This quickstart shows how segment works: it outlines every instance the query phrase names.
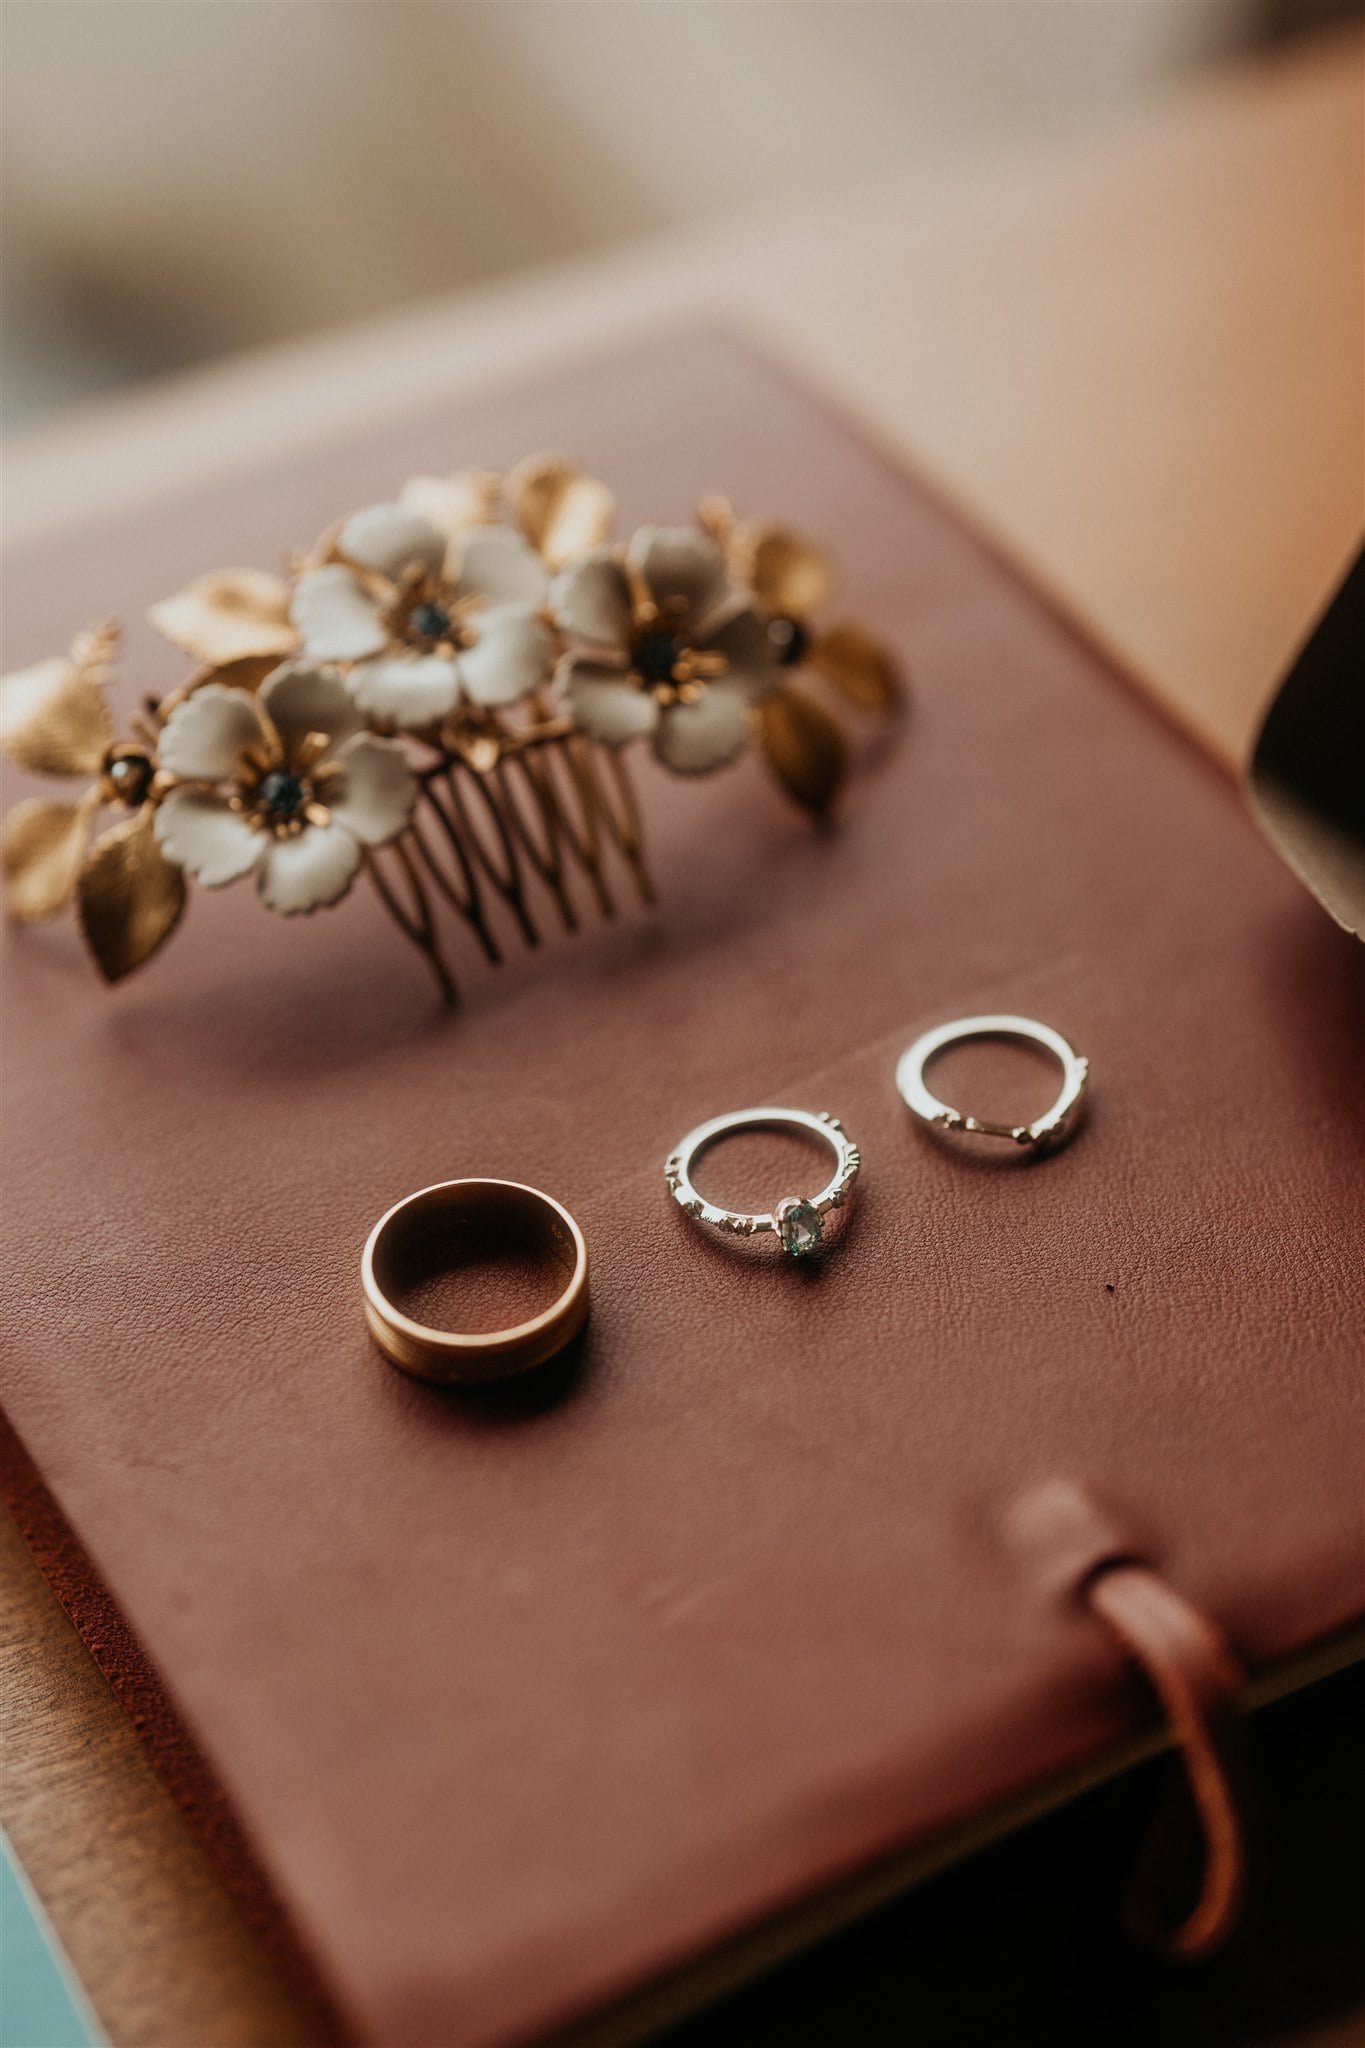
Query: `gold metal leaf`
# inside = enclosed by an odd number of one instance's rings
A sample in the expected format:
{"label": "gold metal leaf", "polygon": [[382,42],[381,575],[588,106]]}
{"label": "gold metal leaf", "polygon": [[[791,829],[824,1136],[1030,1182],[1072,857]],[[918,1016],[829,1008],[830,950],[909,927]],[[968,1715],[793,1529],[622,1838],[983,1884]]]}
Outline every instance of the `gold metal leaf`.
{"label": "gold metal leaf", "polygon": [[298,636],[289,619],[289,589],[283,579],[267,571],[248,568],[223,570],[201,576],[177,594],[152,606],[147,615],[151,625],[172,643],[203,662],[219,665],[254,656],[282,657],[296,647]]}
{"label": "gold metal leaf", "polygon": [[871,711],[886,711],[897,703],[903,692],[895,660],[882,642],[856,625],[843,621],[816,637],[807,656],[808,664],[858,706]]}
{"label": "gold metal leaf", "polygon": [[722,494],[714,493],[702,498],[697,509],[698,524],[728,554],[734,543],[737,527],[737,521],[729,500]]}
{"label": "gold metal leaf", "polygon": [[118,655],[123,631],[117,619],[109,619],[98,625],[80,629],[74,636],[69,649],[71,660],[84,672],[90,672],[99,682],[107,682],[109,669]]}
{"label": "gold metal leaf", "polygon": [[500,480],[495,472],[468,470],[445,477],[418,475],[408,479],[399,496],[404,506],[428,519],[449,538],[496,520]]}
{"label": "gold metal leaf", "polygon": [[847,747],[839,727],[822,707],[803,694],[788,687],[777,690],[758,707],[759,739],[770,765],[790,795],[814,814],[825,811],[840,787],[847,770]]}
{"label": "gold metal leaf", "polygon": [[554,568],[611,537],[615,515],[615,499],[605,484],[584,474],[563,457],[541,454],[524,460],[507,477],[504,488],[508,499],[526,535]]}
{"label": "gold metal leaf", "polygon": [[182,872],[164,858],[153,832],[153,809],[150,804],[103,835],[92,848],[80,875],[76,902],[82,930],[99,969],[107,982],[116,982],[150,957],[174,928],[182,912],[186,895]]}
{"label": "gold metal leaf", "polygon": [[804,619],[828,601],[834,586],[833,568],[825,552],[794,530],[774,522],[753,522],[738,530],[734,542],[739,570],[766,611]]}
{"label": "gold metal leaf", "polygon": [[74,889],[98,800],[98,790],[93,790],[76,805],[32,800],[18,804],[6,819],[3,831],[3,864],[7,886],[7,906],[12,917],[21,922],[38,921],[55,915],[68,901]]}
{"label": "gold metal leaf", "polygon": [[102,684],[117,644],[117,630],[107,627],[78,635],[69,652],[0,679],[0,744],[17,763],[35,772],[61,775],[96,774],[114,734]]}
{"label": "gold metal leaf", "polygon": [[279,657],[271,654],[248,656],[220,664],[210,664],[197,671],[180,690],[162,701],[163,711],[175,701],[210,682],[254,694],[280,664]]}

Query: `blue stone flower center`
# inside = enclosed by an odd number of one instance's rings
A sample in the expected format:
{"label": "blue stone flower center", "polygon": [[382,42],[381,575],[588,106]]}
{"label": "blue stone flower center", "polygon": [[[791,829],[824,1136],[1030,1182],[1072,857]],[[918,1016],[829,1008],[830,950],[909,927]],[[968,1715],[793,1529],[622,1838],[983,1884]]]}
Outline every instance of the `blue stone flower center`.
{"label": "blue stone flower center", "polygon": [[451,615],[445,607],[433,601],[427,601],[415,607],[410,616],[411,627],[420,637],[430,640],[439,640],[449,632],[452,622]]}
{"label": "blue stone flower center", "polygon": [[271,824],[284,824],[292,821],[305,801],[305,786],[300,778],[286,770],[276,769],[267,773],[260,782],[258,793],[259,808]]}
{"label": "blue stone flower center", "polygon": [[810,633],[802,621],[790,615],[776,615],[769,621],[768,630],[769,640],[779,664],[793,666],[804,660],[810,648]]}
{"label": "blue stone flower center", "polygon": [[666,684],[672,681],[685,649],[684,643],[674,636],[665,633],[649,632],[640,637],[635,650],[635,666],[646,686]]}

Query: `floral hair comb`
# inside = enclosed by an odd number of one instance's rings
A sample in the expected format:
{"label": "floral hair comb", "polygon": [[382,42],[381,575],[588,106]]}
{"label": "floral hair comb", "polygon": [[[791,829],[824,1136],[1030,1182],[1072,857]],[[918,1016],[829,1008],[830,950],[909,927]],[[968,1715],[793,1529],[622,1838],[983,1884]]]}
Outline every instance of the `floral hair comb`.
{"label": "floral hair comb", "polygon": [[[623,545],[610,539],[615,509],[608,489],[558,457],[535,456],[503,478],[481,472],[409,479],[395,502],[367,507],[334,526],[281,577],[255,569],[209,574],[150,610],[151,624],[200,665],[176,691],[145,703],[120,738],[105,693],[120,638],[114,624],[79,633],[67,653],[0,680],[0,743],[23,769],[88,781],[75,802],[23,801],[7,817],[2,844],[11,913],[23,922],[50,917],[71,900],[100,974],[115,982],[156,952],[181,919],[189,878],[214,888],[254,875],[262,904],[286,916],[337,904],[363,874],[453,1001],[444,927],[456,918],[496,962],[507,927],[535,945],[540,904],[576,929],[582,896],[610,917],[618,869],[643,901],[653,900],[637,804],[622,749],[641,740],[677,775],[705,774],[734,760],[752,739],[790,795],[816,815],[829,807],[847,768],[841,727],[791,672],[804,665],[864,712],[890,710],[900,692],[890,654],[858,626],[816,624],[833,586],[824,553],[783,525],[739,520],[722,499],[704,502],[694,527],[642,527]],[[95,822],[105,809],[119,815],[98,837]]]}

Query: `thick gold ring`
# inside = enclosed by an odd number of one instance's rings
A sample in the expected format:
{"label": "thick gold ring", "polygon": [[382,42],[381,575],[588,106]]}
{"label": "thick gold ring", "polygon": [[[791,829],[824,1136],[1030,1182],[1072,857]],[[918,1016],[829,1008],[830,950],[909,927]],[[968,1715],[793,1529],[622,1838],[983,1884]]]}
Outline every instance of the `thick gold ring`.
{"label": "thick gold ring", "polygon": [[[406,1372],[437,1384],[470,1384],[507,1378],[542,1364],[569,1343],[585,1325],[589,1306],[587,1246],[579,1224],[561,1204],[534,1188],[505,1180],[464,1179],[434,1185],[408,1196],[390,1208],[371,1230],[361,1261],[366,1320],[376,1343],[391,1361]],[[476,1333],[446,1331],[420,1324],[396,1307],[392,1298],[442,1243],[459,1234],[462,1223],[474,1220],[481,1229],[502,1229],[569,1271],[567,1285],[550,1306],[533,1318],[506,1330]]]}

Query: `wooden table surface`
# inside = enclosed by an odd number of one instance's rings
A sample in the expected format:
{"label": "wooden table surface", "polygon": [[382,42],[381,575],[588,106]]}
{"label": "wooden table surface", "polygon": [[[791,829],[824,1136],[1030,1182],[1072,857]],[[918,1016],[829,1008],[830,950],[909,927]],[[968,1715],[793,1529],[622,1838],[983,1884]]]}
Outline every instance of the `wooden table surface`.
{"label": "wooden table surface", "polygon": [[[1365,524],[1365,45],[1354,36],[1188,88],[1127,124],[1009,159],[950,164],[813,215],[753,221],[593,261],[296,347],[220,366],[88,412],[7,451],[6,536],[12,544],[106,516],[402,411],[442,392],[469,391],[631,327],[711,316],[763,335],[932,476],[1099,637],[1138,680],[1230,768],[1245,760],[1260,708]],[[136,1737],[4,1516],[1,1816],[117,2048],[292,2048],[309,2037],[144,1759]],[[1299,2044],[1345,2041],[1340,2019],[1296,2033]]]}

